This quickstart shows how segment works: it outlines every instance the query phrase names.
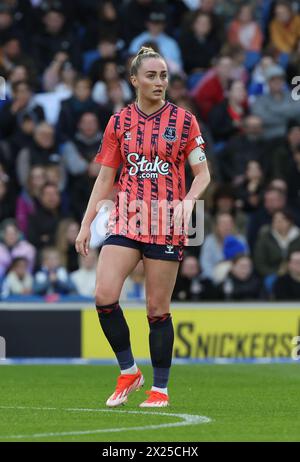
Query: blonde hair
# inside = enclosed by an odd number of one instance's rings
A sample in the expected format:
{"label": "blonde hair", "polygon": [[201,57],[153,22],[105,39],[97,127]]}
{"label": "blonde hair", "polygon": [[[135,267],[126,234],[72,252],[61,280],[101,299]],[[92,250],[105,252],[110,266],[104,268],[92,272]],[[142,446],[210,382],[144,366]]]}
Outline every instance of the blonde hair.
{"label": "blonde hair", "polygon": [[132,61],[130,71],[130,75],[137,75],[138,69],[140,68],[141,64],[144,59],[152,58],[159,59],[163,59],[162,56],[151,47],[142,46],[141,48],[135,57]]}

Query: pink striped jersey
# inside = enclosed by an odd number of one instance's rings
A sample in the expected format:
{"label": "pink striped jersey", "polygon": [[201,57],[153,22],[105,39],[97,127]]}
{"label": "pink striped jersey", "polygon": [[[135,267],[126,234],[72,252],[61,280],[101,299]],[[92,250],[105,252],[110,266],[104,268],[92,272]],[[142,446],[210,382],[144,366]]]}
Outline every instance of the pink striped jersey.
{"label": "pink striped jersey", "polygon": [[[122,168],[119,181],[120,190],[114,211],[111,215],[109,223],[109,234],[119,234],[142,242],[169,245],[181,245],[187,243],[184,234],[175,233],[172,218],[176,201],[182,201],[186,195],[185,184],[185,163],[190,153],[197,147],[203,148],[204,142],[195,116],[186,110],[166,101],[160,109],[149,115],[142,112],[136,103],[130,104],[119,112],[111,116],[104,134],[102,143],[96,156],[95,161],[105,166],[117,168],[122,164]],[[204,160],[199,157],[199,162]]]}

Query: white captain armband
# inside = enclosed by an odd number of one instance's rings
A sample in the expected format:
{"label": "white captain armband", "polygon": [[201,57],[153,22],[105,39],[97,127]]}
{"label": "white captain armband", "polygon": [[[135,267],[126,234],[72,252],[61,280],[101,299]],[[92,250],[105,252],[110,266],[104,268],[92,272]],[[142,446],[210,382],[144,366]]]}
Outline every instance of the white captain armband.
{"label": "white captain armband", "polygon": [[188,159],[190,166],[194,166],[195,165],[203,162],[206,161],[206,156],[204,151],[201,147],[197,147],[193,150],[192,150],[188,156]]}

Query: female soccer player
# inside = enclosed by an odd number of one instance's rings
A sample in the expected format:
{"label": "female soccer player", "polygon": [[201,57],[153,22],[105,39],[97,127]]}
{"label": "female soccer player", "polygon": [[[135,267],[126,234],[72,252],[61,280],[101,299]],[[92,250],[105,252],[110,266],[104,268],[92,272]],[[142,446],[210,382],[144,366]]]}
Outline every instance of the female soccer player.
{"label": "female soccer player", "polygon": [[[95,160],[102,165],[91,195],[76,242],[76,249],[82,256],[87,255],[90,241],[90,226],[96,215],[97,204],[108,196],[113,187],[118,167],[123,164],[119,182],[120,192],[110,219],[108,236],[105,240],[99,258],[95,296],[97,310],[101,327],[115,354],[121,370],[114,393],[107,399],[106,406],[115,407],[126,402],[129,394],[143,385],[145,379],[136,364],[131,350],[129,329],[118,300],[124,282],[142,257],[144,263],[148,321],[150,329],[149,344],[154,377],[152,389],[145,393],[149,396],[139,407],[163,407],[169,404],[167,387],[172,359],[174,333],[170,309],[170,301],[183,251],[186,236],[175,230],[187,228],[180,225],[182,217],[190,217],[191,209],[183,205],[187,203],[194,205],[209,183],[210,177],[203,148],[203,141],[195,116],[189,112],[165,100],[165,94],[168,83],[168,72],[165,60],[151,48],[143,47],[132,61],[131,70],[131,81],[137,92],[137,100],[111,117],[106,128],[101,146]],[[188,193],[185,192],[184,165],[187,159],[195,177]]]}

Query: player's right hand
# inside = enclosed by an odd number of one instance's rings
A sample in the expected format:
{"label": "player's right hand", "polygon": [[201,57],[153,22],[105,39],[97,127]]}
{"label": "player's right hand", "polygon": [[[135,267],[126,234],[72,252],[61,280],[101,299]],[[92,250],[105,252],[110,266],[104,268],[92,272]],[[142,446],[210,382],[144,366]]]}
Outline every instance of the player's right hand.
{"label": "player's right hand", "polygon": [[86,226],[81,226],[80,230],[75,242],[75,246],[77,253],[78,253],[82,256],[87,256],[88,254],[89,249],[89,245],[91,237],[90,227]]}

